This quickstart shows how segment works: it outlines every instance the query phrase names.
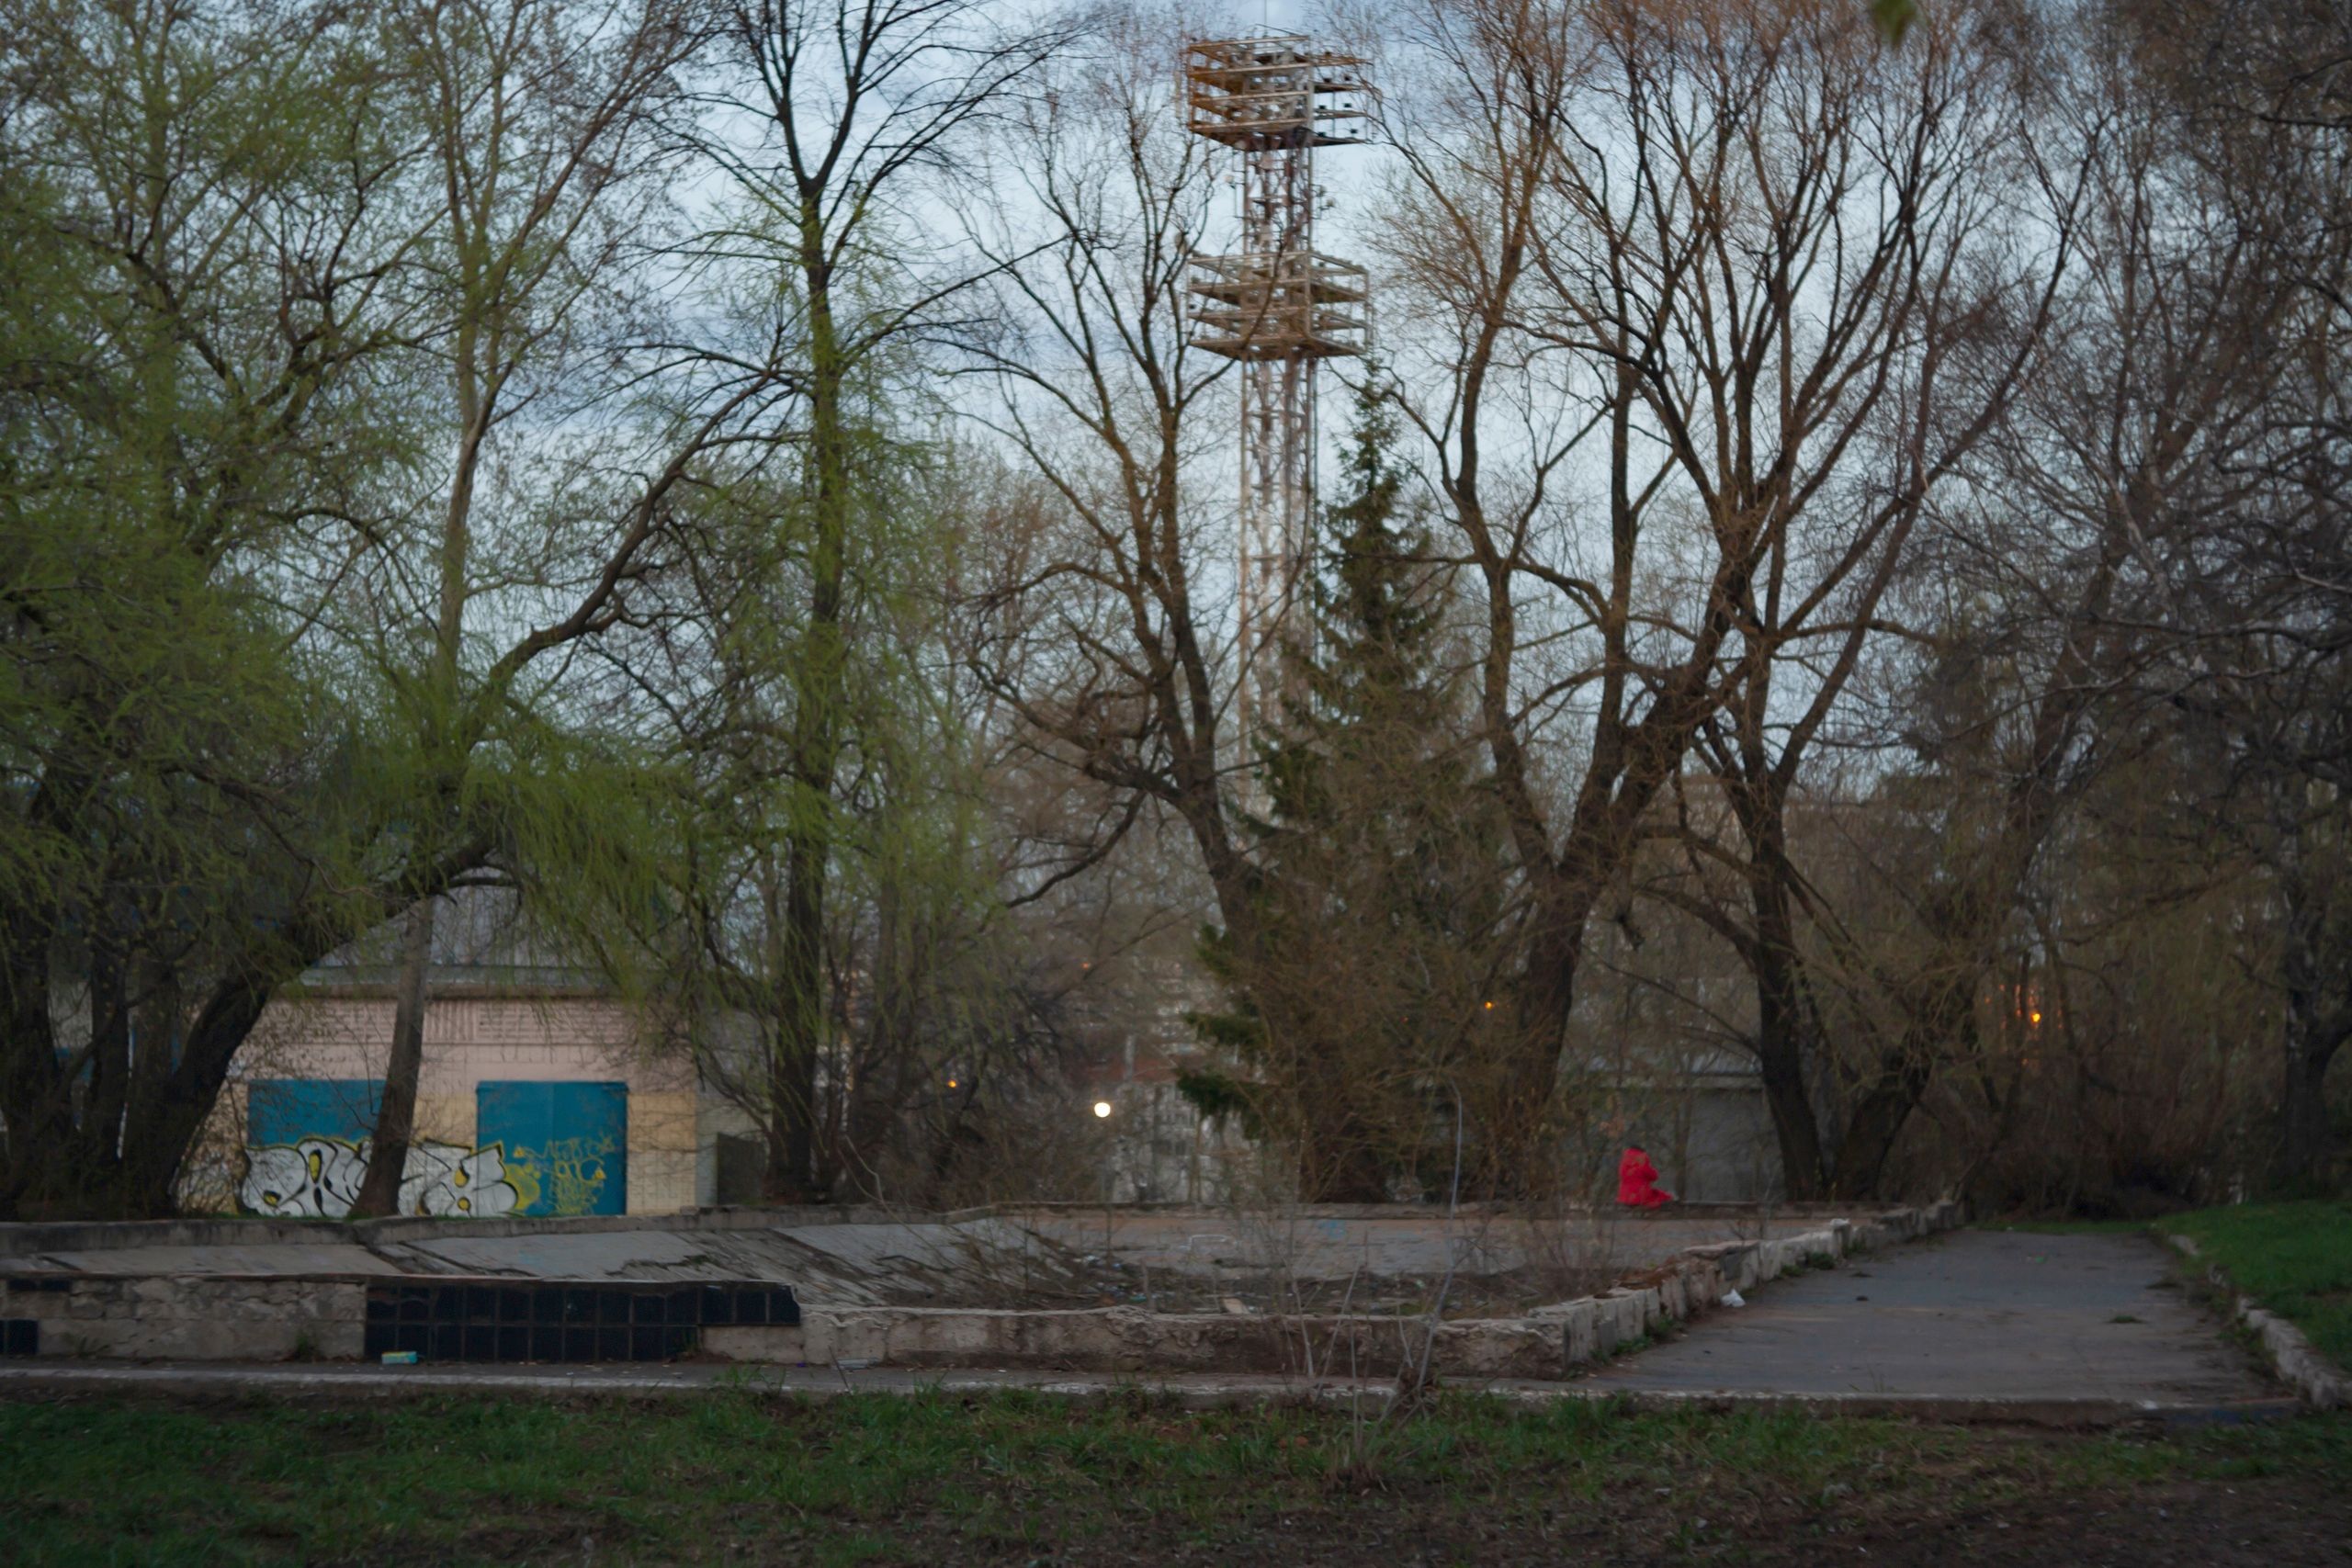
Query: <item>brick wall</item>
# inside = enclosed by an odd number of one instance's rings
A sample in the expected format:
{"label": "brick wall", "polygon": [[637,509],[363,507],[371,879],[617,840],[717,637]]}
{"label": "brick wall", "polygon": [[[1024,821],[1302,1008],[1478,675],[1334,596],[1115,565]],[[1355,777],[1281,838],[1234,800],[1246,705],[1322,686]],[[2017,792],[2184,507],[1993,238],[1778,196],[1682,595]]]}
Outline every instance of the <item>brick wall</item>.
{"label": "brick wall", "polygon": [[[697,1099],[692,1066],[678,1055],[656,1055],[645,1049],[627,1010],[616,1002],[591,997],[468,998],[435,998],[427,1009],[416,1128],[420,1140],[471,1147],[477,1141],[477,1091],[485,1081],[622,1081],[628,1089],[627,1213],[671,1213],[696,1202]],[[302,995],[279,999],[267,1010],[236,1064],[239,1078],[380,1079],[389,1058],[395,1013],[390,998]],[[224,1094],[210,1143],[231,1152],[243,1145],[244,1096],[241,1083]]]}

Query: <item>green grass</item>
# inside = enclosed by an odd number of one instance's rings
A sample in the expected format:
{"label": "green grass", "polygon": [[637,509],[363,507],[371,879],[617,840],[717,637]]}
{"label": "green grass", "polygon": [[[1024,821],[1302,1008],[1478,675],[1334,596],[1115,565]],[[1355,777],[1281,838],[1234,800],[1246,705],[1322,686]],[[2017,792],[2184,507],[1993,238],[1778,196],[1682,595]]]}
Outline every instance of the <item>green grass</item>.
{"label": "green grass", "polygon": [[2167,1218],[2157,1228],[2195,1238],[2204,1258],[2223,1269],[2235,1287],[2298,1325],[2317,1348],[2343,1366],[2352,1367],[2352,1200],[2337,1199],[2233,1206],[2198,1211]]}
{"label": "green grass", "polygon": [[2174,1438],[2039,1438],[1780,1413],[1662,1416],[1573,1401],[1533,1409],[1453,1394],[1360,1450],[1343,1415],[1269,1407],[1191,1414],[1141,1396],[1091,1406],[1032,1396],[867,1395],[812,1403],[723,1389],[677,1403],[595,1404],[453,1399],[332,1407],[245,1401],[203,1408],[106,1401],[0,1404],[0,1444],[11,1478],[0,1500],[0,1559],[67,1564],[300,1562],[782,1561],[841,1563],[1035,1559],[1069,1550],[1114,1555],[1142,1541],[1199,1555],[1339,1562],[1340,1548],[1429,1546],[1437,1561],[1463,1560],[1449,1543],[1479,1538],[1533,1546],[1564,1516],[1602,1534],[1592,1545],[1649,1560],[1664,1542],[1697,1550],[1690,1520],[1710,1517],[1717,1530],[1781,1524],[1803,1548],[1806,1529],[1972,1517],[2006,1502],[2278,1476],[2340,1494],[2352,1489],[2352,1417],[2200,1430]]}
{"label": "green grass", "polygon": [[2110,1219],[2095,1220],[2033,1220],[1998,1223],[1986,1225],[1984,1229],[2024,1234],[2054,1235],[2109,1235],[2143,1233],[2151,1228],[2146,1221]]}

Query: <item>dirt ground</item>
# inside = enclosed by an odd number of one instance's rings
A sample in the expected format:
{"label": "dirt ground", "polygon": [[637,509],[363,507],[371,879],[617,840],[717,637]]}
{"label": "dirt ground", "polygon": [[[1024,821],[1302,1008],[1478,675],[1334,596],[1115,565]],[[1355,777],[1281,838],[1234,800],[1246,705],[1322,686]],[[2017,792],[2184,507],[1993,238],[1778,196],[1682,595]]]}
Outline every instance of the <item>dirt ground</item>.
{"label": "dirt ground", "polygon": [[1123,1568],[1143,1564],[1898,1563],[2317,1568],[2352,1563],[2352,1416],[2075,1434],[1792,1415],[1656,1416],[1581,1404],[1529,1412],[1445,1395],[1396,1427],[1363,1430],[1339,1415],[1275,1407],[1188,1413],[1142,1397],[1091,1406],[1026,1397],[863,1396],[817,1403],[717,1393],[674,1404],[443,1399],[326,1405],[263,1400],[0,1402],[0,1452],[11,1455],[13,1484],[0,1499],[0,1562],[96,1562],[1023,1564]]}
{"label": "dirt ground", "polygon": [[1730,1563],[1773,1566],[1850,1562],[1931,1567],[1976,1562],[2042,1568],[2340,1568],[2352,1562],[2352,1497],[2325,1480],[2278,1478],[2233,1483],[2194,1480],[2091,1496],[2022,1497],[1996,1510],[1911,1489],[1858,1506],[1780,1495],[1747,1496],[1703,1504],[1713,1515],[1660,1499],[1613,1498],[1605,1509],[1540,1505],[1470,1520],[1450,1511],[1429,1512],[1408,1493],[1349,1498],[1209,1531],[1187,1531],[1178,1521],[1144,1525],[1115,1541],[1089,1542],[1040,1555],[1034,1539],[979,1540],[946,1521],[907,1521],[879,1561],[1016,1562],[1088,1568],[1216,1563],[1367,1564]]}

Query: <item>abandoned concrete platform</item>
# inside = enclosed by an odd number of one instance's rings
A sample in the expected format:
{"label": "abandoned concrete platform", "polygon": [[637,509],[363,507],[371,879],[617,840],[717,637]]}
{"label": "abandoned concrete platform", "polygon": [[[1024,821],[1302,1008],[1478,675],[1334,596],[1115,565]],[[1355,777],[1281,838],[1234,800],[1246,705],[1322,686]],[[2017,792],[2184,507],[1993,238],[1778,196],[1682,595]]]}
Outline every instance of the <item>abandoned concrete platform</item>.
{"label": "abandoned concrete platform", "polygon": [[1689,1210],[1660,1216],[1570,1211],[1548,1215],[1382,1207],[1300,1208],[1249,1214],[1186,1209],[1032,1208],[932,1216],[847,1210],[723,1210],[652,1218],[324,1223],[265,1220],[0,1226],[0,1350],[11,1356],[318,1361],[412,1352],[439,1363],[656,1362],[697,1353],[762,1364],[1085,1371],[1115,1374],[1357,1374],[1555,1379],[1782,1272],[1951,1226],[1959,1211],[1948,1205],[1857,1212]]}
{"label": "abandoned concrete platform", "polygon": [[[1327,1207],[1245,1214],[1205,1210],[1034,1207],[930,1217],[866,1211],[714,1211],[674,1217],[338,1224],[263,1221],[0,1227],[0,1309],[17,1353],[0,1362],[0,1396],[108,1389],[178,1393],[252,1388],[290,1396],[370,1397],[437,1390],[653,1396],[741,1385],[796,1394],[1017,1387],[1082,1398],[1142,1388],[1190,1405],[1283,1399],[1376,1400],[1430,1377],[1516,1398],[1616,1398],[1656,1409],[1749,1405],[2063,1424],[2252,1418],[2292,1407],[2171,1277],[2164,1251],[2144,1239],[1955,1232],[1957,1205],[1863,1210],[1679,1209],[1662,1215]],[[422,1365],[379,1366],[376,1349],[413,1347]]]}

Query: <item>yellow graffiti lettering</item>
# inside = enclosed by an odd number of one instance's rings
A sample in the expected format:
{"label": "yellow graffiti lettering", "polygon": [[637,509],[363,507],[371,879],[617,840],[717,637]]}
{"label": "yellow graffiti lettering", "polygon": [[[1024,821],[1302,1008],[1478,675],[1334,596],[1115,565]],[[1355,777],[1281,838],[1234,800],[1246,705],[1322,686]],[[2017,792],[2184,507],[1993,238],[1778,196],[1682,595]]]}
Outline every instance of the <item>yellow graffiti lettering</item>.
{"label": "yellow graffiti lettering", "polygon": [[610,1178],[605,1161],[616,1149],[616,1142],[610,1136],[553,1140],[538,1150],[515,1149],[509,1152],[506,1177],[523,1195],[517,1207],[560,1216],[593,1213]]}

